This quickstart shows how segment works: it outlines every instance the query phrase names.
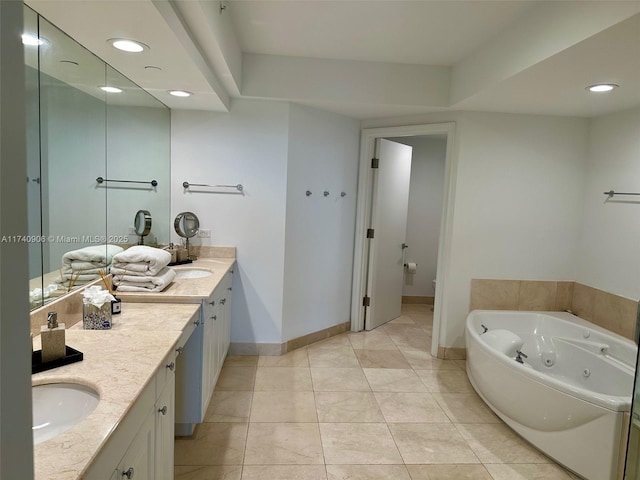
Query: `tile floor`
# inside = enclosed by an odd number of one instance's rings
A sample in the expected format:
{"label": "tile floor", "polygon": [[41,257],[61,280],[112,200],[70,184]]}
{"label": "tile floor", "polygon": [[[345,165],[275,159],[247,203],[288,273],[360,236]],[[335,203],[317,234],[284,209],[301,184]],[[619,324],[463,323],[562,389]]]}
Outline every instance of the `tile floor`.
{"label": "tile floor", "polygon": [[495,416],[475,393],[466,376],[464,361],[445,361],[430,356],[432,313],[428,305],[403,305],[403,316],[371,332],[346,333],[278,357],[227,357],[205,419],[191,438],[177,439],[175,445],[175,480],[465,480],[556,480],[577,478],[558,466],[515,434]]}

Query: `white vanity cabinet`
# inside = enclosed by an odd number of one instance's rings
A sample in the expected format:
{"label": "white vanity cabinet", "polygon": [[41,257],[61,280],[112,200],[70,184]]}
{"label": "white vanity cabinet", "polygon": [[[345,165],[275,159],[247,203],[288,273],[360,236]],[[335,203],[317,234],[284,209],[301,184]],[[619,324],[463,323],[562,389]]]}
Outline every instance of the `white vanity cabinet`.
{"label": "white vanity cabinet", "polygon": [[184,350],[184,358],[178,362],[178,368],[176,388],[176,435],[191,435],[196,423],[202,423],[217,381],[230,345],[231,295],[232,275],[234,270],[229,270],[209,297],[202,299],[201,315],[196,329]]}
{"label": "white vanity cabinet", "polygon": [[101,451],[83,478],[87,480],[130,480],[174,480],[174,410],[176,351],[172,351],[165,359],[152,380],[145,388],[127,415],[111,436],[107,444]]}

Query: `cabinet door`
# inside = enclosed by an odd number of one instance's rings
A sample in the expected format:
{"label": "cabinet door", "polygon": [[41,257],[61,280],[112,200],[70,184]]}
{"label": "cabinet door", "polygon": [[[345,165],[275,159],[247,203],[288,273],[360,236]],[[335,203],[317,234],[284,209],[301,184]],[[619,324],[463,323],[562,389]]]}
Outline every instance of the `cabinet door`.
{"label": "cabinet door", "polygon": [[150,412],[129,447],[125,455],[111,478],[114,480],[132,479],[133,480],[154,480],[155,420],[155,416]]}
{"label": "cabinet door", "polygon": [[215,293],[207,300],[204,310],[205,313],[204,318],[203,353],[202,402],[202,416],[206,411],[217,379],[218,355],[218,350],[216,342],[217,330],[217,314],[219,299]]}
{"label": "cabinet door", "polygon": [[171,375],[167,376],[165,381],[164,388],[158,397],[155,406],[155,415],[156,419],[155,428],[155,480],[173,480],[174,476],[174,430],[175,408],[175,375],[171,371]]}

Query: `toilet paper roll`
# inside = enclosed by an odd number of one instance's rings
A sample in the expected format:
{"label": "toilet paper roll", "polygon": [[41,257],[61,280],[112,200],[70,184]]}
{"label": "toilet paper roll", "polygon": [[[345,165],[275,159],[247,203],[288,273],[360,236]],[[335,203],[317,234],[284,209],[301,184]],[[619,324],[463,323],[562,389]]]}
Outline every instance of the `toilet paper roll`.
{"label": "toilet paper roll", "polygon": [[408,262],[406,265],[406,269],[407,273],[412,273],[410,274],[416,273],[417,268],[417,264],[413,262]]}

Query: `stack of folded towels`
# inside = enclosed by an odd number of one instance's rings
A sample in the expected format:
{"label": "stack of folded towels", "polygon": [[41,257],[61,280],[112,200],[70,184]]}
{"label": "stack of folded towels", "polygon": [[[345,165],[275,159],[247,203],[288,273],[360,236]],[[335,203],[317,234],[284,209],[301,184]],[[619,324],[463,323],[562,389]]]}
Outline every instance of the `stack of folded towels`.
{"label": "stack of folded towels", "polygon": [[113,278],[113,282],[118,292],[159,292],[168,286],[176,276],[175,271],[167,267],[171,260],[171,254],[164,250],[146,246],[134,246],[114,256],[111,271]]}
{"label": "stack of folded towels", "polygon": [[56,279],[56,282],[68,286],[73,286],[84,285],[97,279],[101,278],[100,273],[101,269],[105,274],[109,272],[114,256],[124,251],[124,249],[116,245],[95,245],[67,252],[63,255],[62,260],[61,276]]}

